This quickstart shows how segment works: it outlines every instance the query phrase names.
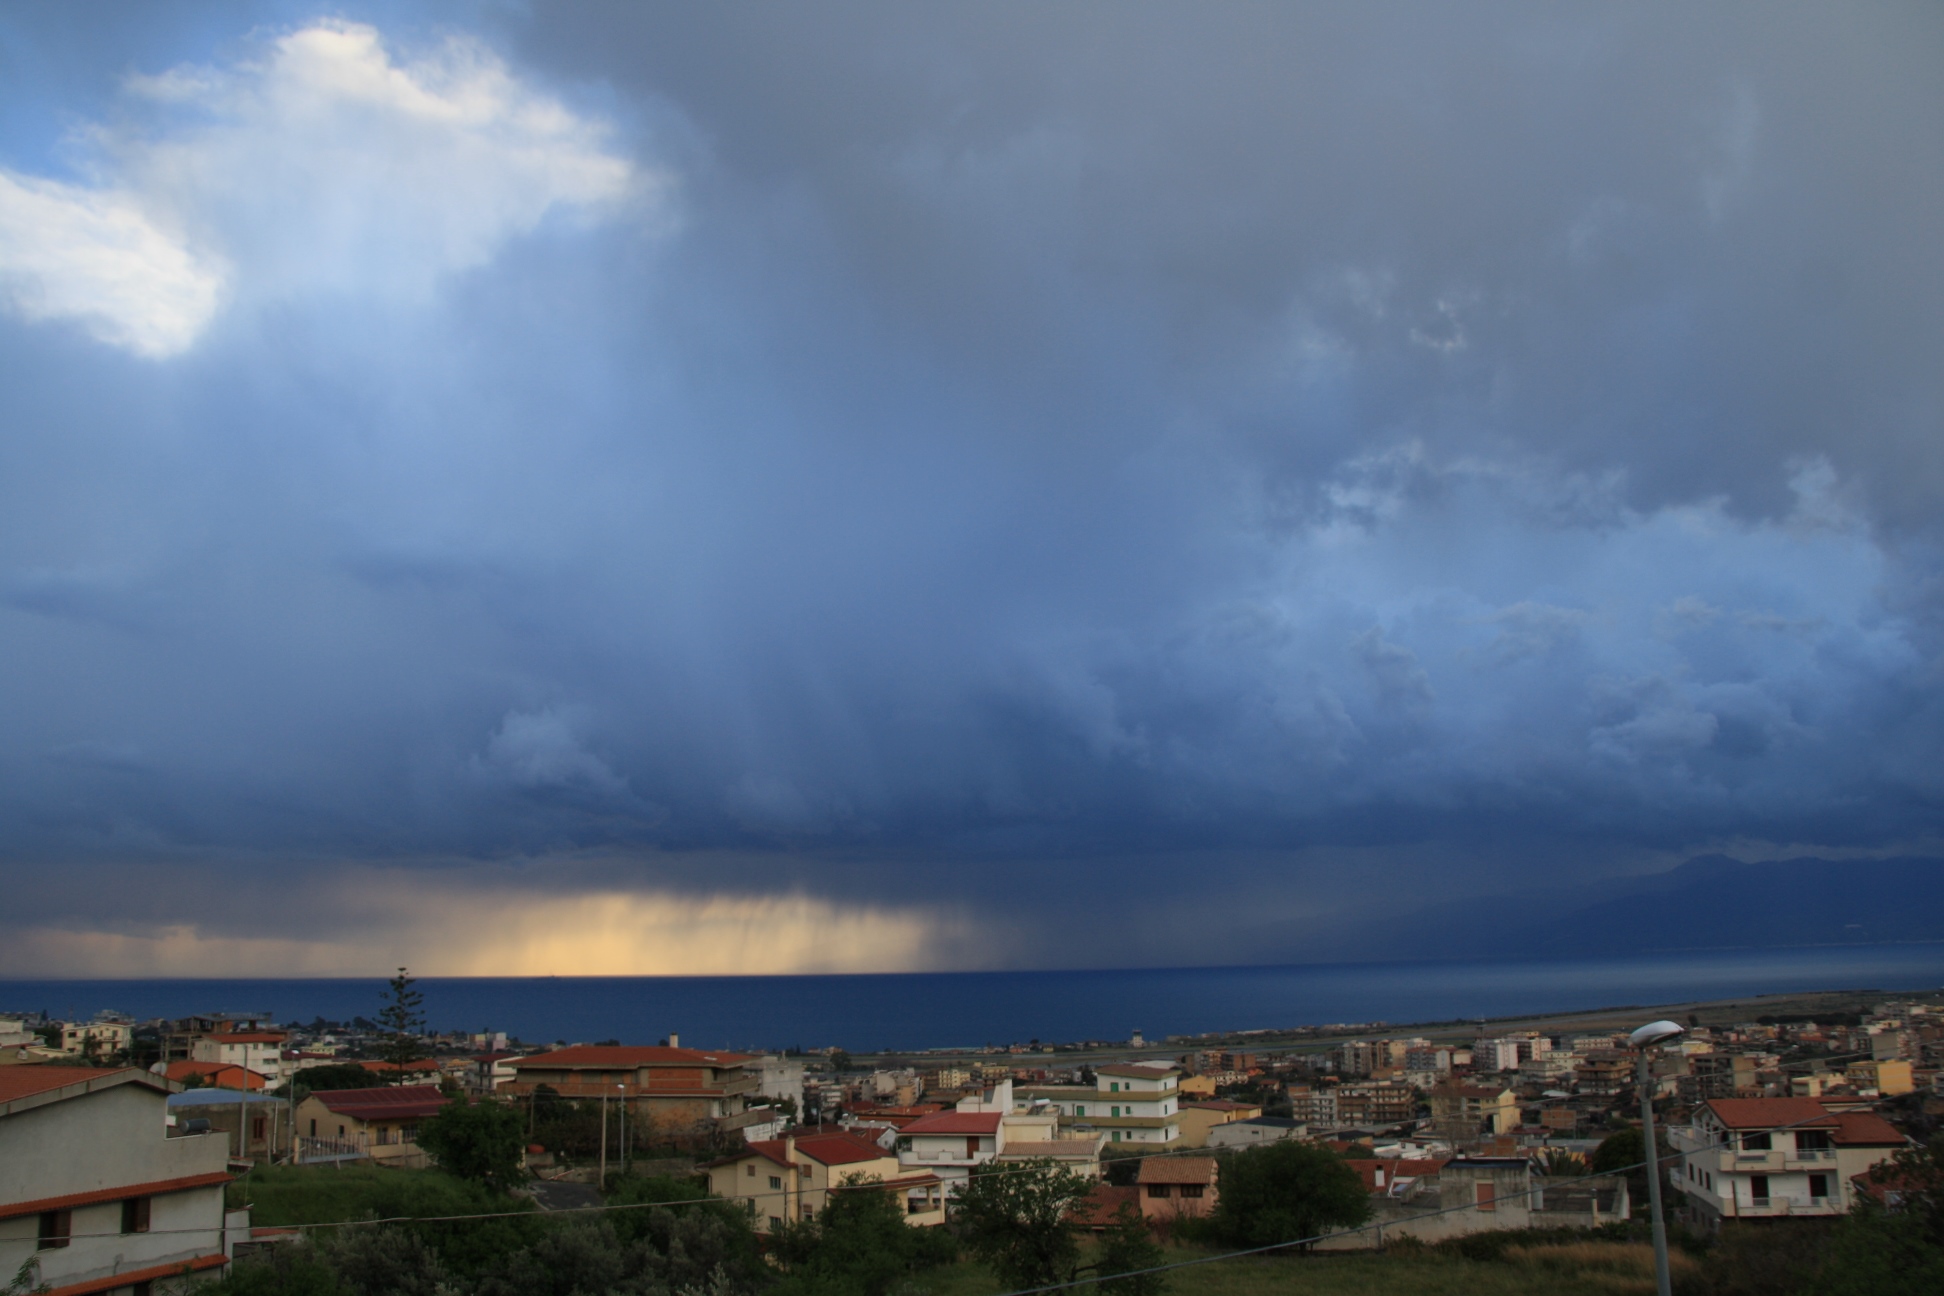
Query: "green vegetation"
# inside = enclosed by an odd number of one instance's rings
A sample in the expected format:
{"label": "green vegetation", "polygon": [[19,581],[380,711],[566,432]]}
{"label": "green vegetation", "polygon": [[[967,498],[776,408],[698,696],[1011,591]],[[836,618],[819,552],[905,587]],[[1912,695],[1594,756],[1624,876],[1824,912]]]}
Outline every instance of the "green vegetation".
{"label": "green vegetation", "polygon": [[771,1255],[784,1273],[777,1296],[884,1296],[918,1274],[952,1262],[956,1257],[956,1239],[945,1229],[908,1227],[896,1194],[863,1188],[865,1181],[855,1177],[846,1181],[856,1190],[834,1193],[820,1217],[785,1228],[772,1238]]}
{"label": "green vegetation", "polygon": [[525,1179],[522,1154],[524,1120],[521,1113],[508,1103],[487,1099],[475,1103],[455,1095],[438,1115],[422,1124],[416,1141],[446,1172],[498,1192],[508,1191]]}
{"label": "green vegetation", "polygon": [[413,988],[414,982],[404,967],[399,967],[397,976],[389,980],[382,1007],[377,1016],[377,1023],[386,1037],[381,1053],[382,1059],[397,1068],[386,1077],[393,1083],[403,1082],[405,1066],[426,1056],[422,1040],[425,1023],[422,995]]}
{"label": "green vegetation", "polygon": [[1371,1216],[1367,1192],[1358,1173],[1326,1145],[1283,1140],[1222,1158],[1220,1199],[1205,1224],[1190,1230],[1190,1240],[1205,1240],[1236,1248],[1266,1246],[1362,1224]]}
{"label": "green vegetation", "polygon": [[1003,1165],[992,1163],[976,1168],[958,1198],[957,1226],[971,1252],[992,1268],[1007,1288],[1029,1288],[1070,1281],[1078,1275],[1080,1248],[1075,1230],[1065,1220],[1070,1210],[1091,1191],[1094,1181],[1046,1159]]}
{"label": "green vegetation", "polygon": [[308,1093],[374,1087],[382,1083],[377,1075],[354,1063],[335,1063],[299,1069],[291,1079],[299,1100]]}

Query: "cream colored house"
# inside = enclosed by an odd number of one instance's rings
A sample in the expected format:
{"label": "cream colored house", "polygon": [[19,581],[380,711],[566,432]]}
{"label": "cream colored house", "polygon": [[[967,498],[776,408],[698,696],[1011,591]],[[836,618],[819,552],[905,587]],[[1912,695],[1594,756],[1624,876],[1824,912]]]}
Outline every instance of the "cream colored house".
{"label": "cream colored house", "polygon": [[1693,1124],[1669,1132],[1681,1160],[1672,1181],[1706,1222],[1716,1225],[1723,1219],[1840,1216],[1854,1204],[1853,1178],[1894,1155],[1908,1140],[1885,1120],[1869,1112],[1838,1112],[1811,1098],[1710,1099],[1697,1111]]}
{"label": "cream colored house", "polygon": [[301,1162],[355,1160],[364,1159],[399,1168],[425,1168],[431,1161],[416,1143],[419,1126],[442,1110],[449,1099],[436,1085],[399,1086],[312,1092],[297,1107],[297,1159]]}
{"label": "cream colored house", "polygon": [[0,1273],[10,1279],[30,1262],[36,1290],[51,1296],[140,1296],[223,1266],[235,1236],[247,1232],[247,1211],[225,1216],[224,1187],[233,1177],[228,1169],[227,1141],[221,1134],[172,1136],[166,1123],[166,1099],[176,1085],[140,1069],[106,1070],[82,1067],[20,1066],[0,1068]]}
{"label": "cream colored house", "polygon": [[1179,1104],[1178,1113],[1182,1147],[1195,1148],[1208,1146],[1210,1132],[1215,1126],[1261,1117],[1263,1112],[1262,1106],[1232,1101],[1211,1099],[1203,1101],[1185,1100]]}
{"label": "cream colored house", "polygon": [[745,1205],[759,1234],[767,1234],[818,1215],[826,1208],[833,1193],[848,1191],[880,1191],[895,1194],[908,1225],[927,1226],[944,1223],[943,1185],[937,1174],[907,1169],[896,1156],[852,1131],[821,1131],[754,1142],[735,1154],[707,1164],[711,1194]]}

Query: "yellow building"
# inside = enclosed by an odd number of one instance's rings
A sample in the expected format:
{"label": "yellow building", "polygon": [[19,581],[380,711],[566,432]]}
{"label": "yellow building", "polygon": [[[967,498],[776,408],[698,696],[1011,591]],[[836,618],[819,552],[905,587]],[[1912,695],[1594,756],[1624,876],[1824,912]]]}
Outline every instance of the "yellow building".
{"label": "yellow building", "polygon": [[1913,1093],[1914,1085],[1912,1064],[1908,1060],[1885,1059],[1850,1063],[1845,1069],[1845,1077],[1859,1090],[1874,1090],[1883,1098]]}
{"label": "yellow building", "polygon": [[1182,1101],[1178,1112],[1181,1134],[1180,1144],[1185,1148],[1207,1147],[1209,1131],[1218,1125],[1260,1117],[1264,1110],[1258,1105],[1225,1100],[1206,1100],[1202,1101]]}

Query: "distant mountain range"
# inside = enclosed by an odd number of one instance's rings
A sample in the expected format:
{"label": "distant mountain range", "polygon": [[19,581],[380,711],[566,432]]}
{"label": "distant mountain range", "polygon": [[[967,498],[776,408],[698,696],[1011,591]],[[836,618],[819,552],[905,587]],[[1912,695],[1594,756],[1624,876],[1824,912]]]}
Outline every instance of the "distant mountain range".
{"label": "distant mountain range", "polygon": [[1519,955],[1618,955],[1653,951],[1944,940],[1944,858],[1832,860],[1809,858],[1751,863],[1713,854],[1695,858],[1665,873],[1606,881],[1587,888],[1474,898],[1391,916],[1383,925],[1387,946],[1428,958]]}

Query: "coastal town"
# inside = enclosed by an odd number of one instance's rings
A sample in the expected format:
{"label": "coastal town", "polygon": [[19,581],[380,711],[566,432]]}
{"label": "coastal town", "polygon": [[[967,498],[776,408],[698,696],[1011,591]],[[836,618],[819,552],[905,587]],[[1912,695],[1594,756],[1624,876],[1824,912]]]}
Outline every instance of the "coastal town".
{"label": "coastal town", "polygon": [[402,973],[384,1010],[348,1021],[278,1022],[272,1012],[211,1012],[139,1022],[109,1011],[71,1022],[28,1012],[0,1016],[0,1265],[55,1296],[130,1292],[218,1277],[239,1259],[306,1243],[304,1230],[252,1216],[249,1186],[271,1174],[358,1170],[406,1177],[452,1169],[450,1146],[424,1133],[455,1110],[496,1112],[517,1150],[511,1193],[542,1212],[600,1209],[625,1182],[673,1181],[740,1214],[759,1249],[795,1236],[861,1187],[889,1201],[908,1228],[952,1230],[983,1176],[1016,1172],[1076,1184],[1062,1226],[1090,1237],[1136,1219],[1157,1241],[1193,1237],[1219,1215],[1227,1176],[1279,1144],[1330,1156],[1360,1187],[1358,1208],[1303,1242],[1306,1252],[1375,1251],[1517,1230],[1615,1232],[1643,1218],[1642,1083],[1661,1129],[1667,1217],[1699,1237],[1733,1228],[1836,1219],[1898,1197],[1895,1168],[1944,1123],[1944,1004],[1934,997],[1883,998],[1842,1012],[1764,1014],[1741,1021],[1692,1012],[1664,1044],[1643,1051],[1621,1029],[1447,1024],[1415,1032],[1374,1025],[1054,1045],[1029,1042],[967,1054],[853,1056],[840,1049],[759,1051],[698,1048],[680,1039],[535,1043],[496,1032],[425,1032],[416,993]]}

